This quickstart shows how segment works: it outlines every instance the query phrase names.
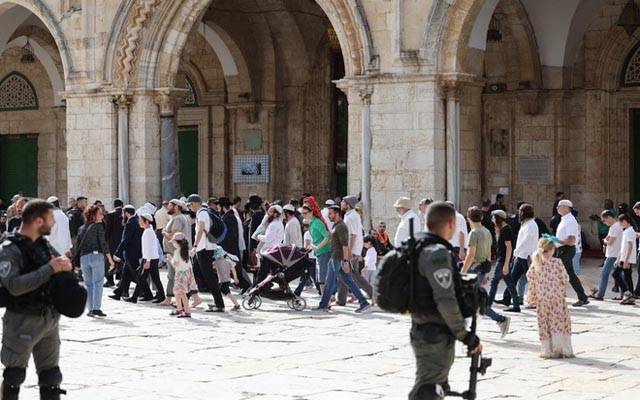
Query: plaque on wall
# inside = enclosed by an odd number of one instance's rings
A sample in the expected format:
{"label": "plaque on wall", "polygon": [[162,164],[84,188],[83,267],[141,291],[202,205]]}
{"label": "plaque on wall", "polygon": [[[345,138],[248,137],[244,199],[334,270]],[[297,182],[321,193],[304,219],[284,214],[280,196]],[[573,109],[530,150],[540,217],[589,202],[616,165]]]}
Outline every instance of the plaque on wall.
{"label": "plaque on wall", "polygon": [[498,157],[505,157],[509,156],[509,130],[505,129],[490,129],[491,151],[491,155]]}
{"label": "plaque on wall", "polygon": [[243,136],[244,150],[249,151],[262,150],[262,134],[261,130],[257,129],[248,129],[243,132]]}
{"label": "plaque on wall", "polygon": [[270,175],[269,159],[269,155],[235,155],[233,161],[233,175],[234,183],[268,183]]}
{"label": "plaque on wall", "polygon": [[522,184],[530,183],[551,184],[552,182],[551,160],[547,157],[517,157],[517,183]]}

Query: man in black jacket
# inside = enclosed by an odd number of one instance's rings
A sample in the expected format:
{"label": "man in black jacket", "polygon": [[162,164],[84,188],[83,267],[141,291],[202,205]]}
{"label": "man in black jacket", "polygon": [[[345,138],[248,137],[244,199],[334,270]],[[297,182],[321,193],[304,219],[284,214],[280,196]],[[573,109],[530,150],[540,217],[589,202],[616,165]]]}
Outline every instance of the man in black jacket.
{"label": "man in black jacket", "polygon": [[[253,195],[249,197],[249,205],[252,212],[250,227],[250,232],[247,232],[249,239],[261,224],[265,216],[265,212],[262,206],[262,200],[259,196]],[[258,244],[258,240],[250,239],[250,243],[249,248],[250,252],[256,248]]]}
{"label": "man in black jacket", "polygon": [[71,237],[74,244],[77,237],[79,228],[84,225],[85,222],[83,213],[87,205],[87,197],[81,196],[77,198],[75,207],[74,207],[67,212],[67,216],[69,217],[69,225]]}
{"label": "man in black jacket", "polygon": [[[105,215],[106,234],[106,238],[109,248],[111,254],[115,254],[119,244],[122,239],[122,235],[124,227],[123,224],[123,215],[122,208],[124,204],[122,200],[116,199],[113,203],[114,209]],[[117,270],[112,270],[109,274],[108,270],[105,274],[107,280],[104,287],[111,287],[115,286],[114,279],[114,274]],[[122,269],[119,262],[116,269]]]}
{"label": "man in black jacket", "polygon": [[131,281],[136,281],[137,271],[142,254],[141,241],[143,231],[139,224],[135,209],[132,205],[123,206],[123,218],[126,222],[124,228],[121,241],[114,253],[118,260],[124,261],[122,277],[118,285],[113,294],[109,297],[116,300],[120,300],[122,296],[129,297],[129,289]]}
{"label": "man in black jacket", "polygon": [[[232,207],[233,205],[228,197],[222,197],[218,199],[221,210],[222,219],[227,228],[226,236],[220,244],[227,253],[236,256],[240,261],[240,235],[238,227],[238,222]],[[235,263],[235,268],[239,281],[238,286],[243,289],[248,289],[251,285],[247,275],[242,268],[241,262]]]}

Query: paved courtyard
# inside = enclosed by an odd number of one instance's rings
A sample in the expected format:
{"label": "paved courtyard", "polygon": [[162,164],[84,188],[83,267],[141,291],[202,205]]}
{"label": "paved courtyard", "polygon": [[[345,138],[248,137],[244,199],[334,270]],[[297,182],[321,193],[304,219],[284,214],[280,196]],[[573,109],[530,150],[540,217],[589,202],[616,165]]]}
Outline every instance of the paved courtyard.
{"label": "paved courtyard", "polygon": [[[289,311],[284,302],[266,301],[259,311],[218,314],[205,313],[202,305],[191,320],[175,319],[168,316],[170,309],[148,304],[133,305],[105,299],[104,309],[108,316],[105,320],[86,318],[62,320],[62,367],[69,399],[96,400],[260,399],[265,400],[404,399],[412,384],[414,370],[412,354],[408,344],[409,318],[376,312],[365,315],[354,315],[355,305],[348,308],[339,307],[329,314]],[[638,338],[640,309],[630,306],[622,307],[610,300],[580,309],[572,309],[575,360],[543,360],[539,358],[535,313],[531,309],[512,317],[512,333],[502,341],[494,322],[482,320],[479,333],[485,344],[485,355],[493,358],[493,366],[479,384],[479,399],[543,399],[547,400],[636,399],[640,392],[640,345]],[[450,380],[454,389],[463,389],[468,376],[469,358],[458,357]],[[23,394],[25,399],[37,399],[35,372],[30,368]],[[595,277],[599,270],[592,259],[587,269],[590,276]],[[308,293],[310,306],[317,305],[317,299]]]}

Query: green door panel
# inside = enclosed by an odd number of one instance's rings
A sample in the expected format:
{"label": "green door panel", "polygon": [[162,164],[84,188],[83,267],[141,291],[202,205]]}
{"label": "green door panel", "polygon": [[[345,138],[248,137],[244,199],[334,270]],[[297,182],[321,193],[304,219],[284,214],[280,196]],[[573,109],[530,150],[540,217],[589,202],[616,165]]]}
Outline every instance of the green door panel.
{"label": "green door panel", "polygon": [[197,127],[180,127],[178,134],[179,167],[180,183],[180,189],[182,194],[186,196],[194,193],[198,193],[198,134]]}
{"label": "green door panel", "polygon": [[37,141],[37,137],[33,135],[11,135],[9,136],[0,136],[0,197],[4,198],[7,203],[14,194],[21,193],[28,197],[36,197],[38,188],[37,173],[38,169],[37,160],[38,154]]}

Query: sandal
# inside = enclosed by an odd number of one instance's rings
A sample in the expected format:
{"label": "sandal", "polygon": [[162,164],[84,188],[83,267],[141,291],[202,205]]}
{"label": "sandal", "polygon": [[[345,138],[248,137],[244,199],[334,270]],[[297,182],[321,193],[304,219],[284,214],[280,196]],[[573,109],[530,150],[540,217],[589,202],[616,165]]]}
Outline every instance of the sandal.
{"label": "sandal", "polygon": [[181,312],[183,313],[179,313],[181,314],[176,317],[178,318],[191,318],[191,314],[189,313]]}
{"label": "sandal", "polygon": [[173,316],[178,316],[182,313],[184,312],[181,310],[175,310],[173,311],[168,315]]}

